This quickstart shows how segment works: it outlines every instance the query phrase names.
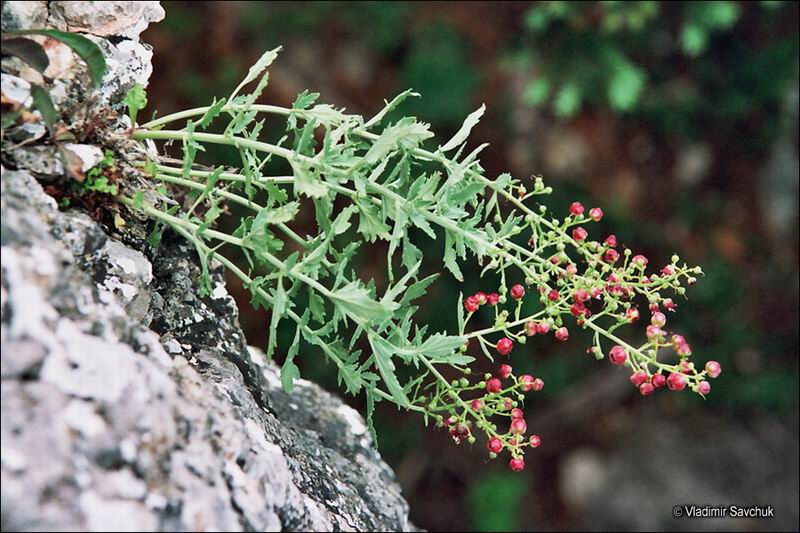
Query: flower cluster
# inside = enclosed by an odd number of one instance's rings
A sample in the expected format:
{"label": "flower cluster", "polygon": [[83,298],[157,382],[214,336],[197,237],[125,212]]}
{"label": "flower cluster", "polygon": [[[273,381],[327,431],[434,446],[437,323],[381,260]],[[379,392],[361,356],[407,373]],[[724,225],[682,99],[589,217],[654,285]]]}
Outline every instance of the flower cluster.
{"label": "flower cluster", "polygon": [[[551,216],[537,198],[553,191],[538,177],[525,184],[506,173],[492,179],[486,177],[477,156],[485,145],[467,151],[469,133],[485,111],[482,107],[470,115],[453,138],[429,150],[423,146],[434,136],[427,125],[409,116],[388,124],[396,106],[415,93],[405,91],[369,120],[317,102],[318,94],[303,92],[290,108],[256,103],[268,80],[266,69],[277,56],[278,49],[265,53],[231,95],[206,106],[157,118],[131,131],[133,139],[183,143],[183,164],[173,167],[146,146],[147,158],[141,162],[142,173],[157,186],[144,190],[123,190],[118,202],[156,221],[151,243],[168,226],[196,247],[202,270],[201,291],[210,292],[209,261],[213,257],[238,277],[251,294],[253,305],[271,309],[266,355],[271,358],[277,345],[279,325],[289,323],[296,331],[281,370],[281,382],[288,392],[301,372],[294,361],[303,342],[320,350],[337,367],[339,380],[349,393],[366,395],[369,428],[376,402],[387,401],[446,427],[456,441],[476,442],[476,432],[485,434],[492,457],[508,450],[512,470],[523,470],[525,448],[540,446],[541,438],[528,433],[523,410],[524,393],[543,389],[543,380],[529,375],[515,375],[509,357],[531,337],[552,334],[558,341],[567,341],[576,327],[594,334],[589,353],[629,369],[632,381],[644,396],[663,386],[706,394],[721,368],[712,361],[699,373],[689,359],[693,349],[679,333],[668,330],[666,314],[676,311],[676,301],[702,272],[679,262],[677,255],[658,271],[648,270],[649,259],[621,246],[613,234],[595,241],[589,228],[604,218],[602,209],[573,202],[563,216]],[[474,293],[457,303],[458,331],[432,333],[415,321],[416,301],[437,277],[419,275],[426,260],[411,228],[443,245],[443,267],[462,282],[461,265],[478,263],[484,273],[500,279],[495,291]],[[378,240],[387,243],[385,287],[381,295],[373,279],[364,279],[350,266],[362,245]],[[206,144],[224,145],[238,149],[242,162],[240,170],[198,165]],[[466,352],[472,343],[493,363],[498,355],[505,358],[495,373],[476,380],[469,368],[476,358]],[[287,134],[275,144],[262,139],[263,114],[285,118]],[[221,219],[234,213],[224,208],[224,201],[238,204],[247,212],[227,226],[237,228],[230,233],[219,231]],[[650,319],[639,341],[632,335],[620,336],[617,330],[639,321],[646,308]],[[472,318],[483,307],[493,310],[494,320],[489,328],[467,330]],[[292,227],[302,206],[314,211],[317,229]],[[290,176],[267,176],[271,159],[282,159],[292,170]],[[247,259],[246,267],[235,264],[226,253],[233,247]],[[227,121],[222,134],[206,131],[219,120]],[[253,94],[240,94],[246,85],[258,80]],[[306,309],[298,304],[297,294],[308,295]],[[175,188],[183,204],[167,196]],[[537,310],[522,316],[522,308]],[[409,372],[396,372],[399,364]]]}
{"label": "flower cluster", "polygon": [[[467,322],[484,304],[494,309],[494,327],[467,334],[468,339],[475,338],[488,357],[495,353],[509,358],[516,344],[524,344],[527,338],[550,333],[559,341],[568,341],[570,334],[568,320],[573,320],[576,327],[595,331],[594,342],[586,351],[599,359],[607,357],[612,364],[629,368],[631,382],[644,397],[663,387],[675,392],[687,388],[703,396],[712,390],[707,378],[715,378],[722,372],[719,363],[710,360],[700,372],[690,360],[692,348],[682,335],[668,331],[666,312],[674,313],[678,305],[665,293],[669,289],[681,296],[684,292],[682,281],[691,286],[702,271],[679,264],[677,256],[657,272],[647,272],[648,258],[624,248],[620,253],[616,235],[607,235],[602,242],[590,240],[584,223],[601,221],[604,212],[597,206],[587,211],[579,201],[569,205],[569,214],[563,223],[554,222],[549,230],[543,230],[528,218],[533,235],[528,239],[528,246],[538,250],[554,248],[547,261],[517,265],[526,275],[525,283],[515,283],[507,289],[505,283],[495,292],[479,292],[465,298],[463,302]],[[505,435],[496,435],[487,431],[488,446],[493,458],[504,449],[511,451],[510,467],[517,472],[525,466],[521,451],[526,443],[520,436],[528,429],[515,403],[523,401],[520,394],[516,399],[507,398],[501,402],[493,395],[491,404],[500,408],[488,412],[510,415],[512,421]],[[494,395],[515,391],[542,390],[542,379],[522,375],[515,382],[520,388],[504,389],[502,380],[511,376],[511,365],[502,364],[497,376],[485,375],[486,393]],[[644,330],[645,341],[635,347],[613,334],[618,328],[638,322],[641,315],[635,299],[645,296],[650,319]],[[532,315],[523,317],[520,313],[527,294],[537,298],[541,309]],[[453,438],[461,436],[458,428],[466,428],[474,441],[470,424],[451,417]],[[657,356],[668,353],[677,358],[677,364],[661,362]],[[472,409],[484,408],[486,399],[472,401]],[[567,243],[574,247],[575,260],[567,252]],[[529,445],[538,446],[540,439],[534,435]],[[614,342],[606,350],[602,346],[602,340]],[[611,321],[610,325],[600,327],[598,320]],[[505,281],[505,268],[498,268]],[[511,310],[502,307],[510,302]]]}

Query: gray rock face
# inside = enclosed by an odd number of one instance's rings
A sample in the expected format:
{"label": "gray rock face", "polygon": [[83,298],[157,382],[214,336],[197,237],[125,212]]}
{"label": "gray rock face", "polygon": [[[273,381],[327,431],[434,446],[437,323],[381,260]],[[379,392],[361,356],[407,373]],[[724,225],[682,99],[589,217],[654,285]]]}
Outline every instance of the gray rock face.
{"label": "gray rock face", "polygon": [[390,469],[381,461],[359,414],[316,386],[300,379],[292,396],[282,392],[277,368],[264,362],[263,354],[247,347],[236,320],[236,309],[216,271],[213,295],[200,299],[196,294],[197,267],[190,249],[178,240],[165,242],[152,261],[140,252],[109,236],[83,212],[60,212],[30,173],[2,170],[2,430],[2,526],[4,530],[67,528],[101,530],[270,530],[283,529],[408,530],[408,508]]}
{"label": "gray rock face", "polygon": [[[247,346],[219,267],[213,272],[214,288],[209,297],[199,297],[196,283],[200,272],[193,249],[167,232],[158,251],[145,244],[146,224],[129,218],[123,234],[100,226],[82,211],[60,211],[39,183],[57,183],[59,165],[42,162],[49,152],[47,145],[31,145],[26,157],[2,156],[19,170],[2,169],[0,321],[1,358],[0,488],[2,530],[336,530],[408,530],[408,508],[393,473],[374,449],[361,415],[312,383],[298,380],[293,395],[283,393],[277,368],[258,351]],[[164,17],[158,2],[4,2],[2,14],[3,27],[40,27],[44,24],[85,32],[106,50],[149,50],[136,38],[148,22]],[[113,70],[99,91],[115,105],[131,80],[147,82],[151,57],[127,52],[108,59]]]}

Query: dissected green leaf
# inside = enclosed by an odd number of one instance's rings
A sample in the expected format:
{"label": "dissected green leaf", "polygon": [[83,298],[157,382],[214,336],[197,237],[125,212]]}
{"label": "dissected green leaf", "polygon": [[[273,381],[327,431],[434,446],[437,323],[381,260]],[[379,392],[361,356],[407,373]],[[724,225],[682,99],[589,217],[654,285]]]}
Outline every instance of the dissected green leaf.
{"label": "dissected green leaf", "polygon": [[399,307],[399,304],[392,302],[380,302],[374,299],[369,293],[368,289],[364,287],[357,281],[352,281],[331,294],[337,306],[342,309],[343,312],[357,321],[374,322],[380,322],[391,316],[394,311]]}
{"label": "dissected green leaf", "polygon": [[280,372],[280,378],[282,386],[285,392],[292,393],[293,389],[294,380],[300,377],[300,373],[299,369],[294,362],[294,359],[299,352],[300,340],[300,334],[301,326],[298,325],[293,342],[292,343],[288,350],[286,358]]}
{"label": "dissected green leaf", "polygon": [[129,115],[131,120],[131,124],[135,126],[138,112],[146,106],[148,101],[147,100],[146,93],[144,87],[138,83],[129,89],[123,101],[123,102],[127,107]]}
{"label": "dissected green leaf", "polygon": [[468,116],[459,130],[447,143],[438,149],[442,152],[446,152],[456,148],[462,144],[468,137],[473,127],[479,122],[485,111],[485,104],[482,104],[480,108]]}
{"label": "dissected green leaf", "polygon": [[369,341],[372,348],[376,366],[381,376],[389,391],[398,405],[405,408],[410,407],[410,402],[401,386],[395,373],[395,366],[392,360],[395,351],[392,345],[384,339],[375,335],[369,335]]}

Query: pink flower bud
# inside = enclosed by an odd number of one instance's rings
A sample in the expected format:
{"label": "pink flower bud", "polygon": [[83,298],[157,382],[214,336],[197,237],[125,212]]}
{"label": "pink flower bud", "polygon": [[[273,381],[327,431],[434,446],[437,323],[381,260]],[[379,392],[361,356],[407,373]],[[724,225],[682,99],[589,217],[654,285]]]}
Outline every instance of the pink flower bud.
{"label": "pink flower bud", "polygon": [[541,442],[541,438],[537,435],[532,435],[529,439],[530,446],[534,448],[536,448],[540,446]]}
{"label": "pink flower bud", "polygon": [[626,351],[623,347],[619,345],[615,345],[609,352],[609,358],[610,362],[616,365],[624,365],[627,359],[627,355]]}
{"label": "pink flower bud", "polygon": [[648,377],[645,371],[641,370],[634,373],[630,376],[630,381],[634,386],[639,387],[644,383],[648,382]]}
{"label": "pink flower bud", "polygon": [[560,341],[564,341],[568,340],[569,336],[569,333],[567,328],[565,327],[561,327],[556,330],[555,334],[555,338]]}
{"label": "pink flower bud", "polygon": [[581,303],[588,301],[590,298],[589,292],[583,289],[578,289],[573,295],[574,302],[575,301]]}
{"label": "pink flower bud", "polygon": [[492,378],[486,381],[486,388],[487,392],[492,393],[499,393],[502,388],[502,384],[499,378]]}
{"label": "pink flower bud", "polygon": [[499,453],[503,447],[503,443],[498,437],[493,437],[488,440],[487,447],[491,453]]}
{"label": "pink flower bud", "polygon": [[499,301],[499,296],[498,294],[493,292],[486,295],[486,300],[487,304],[491,306],[495,306]]}
{"label": "pink flower bud", "polygon": [[615,248],[617,245],[617,239],[615,235],[611,234],[611,235],[607,236],[604,242],[605,245],[611,248]]}
{"label": "pink flower bud", "polygon": [[654,387],[657,388],[661,388],[665,386],[667,381],[664,375],[662,374],[654,374],[651,378],[651,382]]}
{"label": "pink flower bud", "polygon": [[499,373],[500,375],[503,379],[507,379],[512,373],[512,368],[510,365],[506,364],[502,364],[499,369]]}
{"label": "pink flower bud", "polygon": [[532,389],[537,392],[542,390],[544,386],[544,384],[543,380],[539,378],[535,378],[532,385]]}
{"label": "pink flower bud", "polygon": [[598,222],[603,218],[603,214],[604,214],[601,208],[597,207],[594,207],[590,209],[589,214],[590,218],[596,222]]}
{"label": "pink flower bud", "polygon": [[515,284],[511,289],[509,293],[512,299],[518,300],[522,299],[525,295],[525,291],[524,287],[520,284]]}
{"label": "pink flower bud", "polygon": [[524,419],[520,418],[516,418],[511,422],[510,433],[518,435],[524,434],[527,430],[527,425]]}
{"label": "pink flower bud", "polygon": [[579,202],[574,202],[569,206],[569,210],[572,215],[577,216],[581,215],[583,214],[585,209],[583,205]]}
{"label": "pink flower bud", "polygon": [[520,457],[518,458],[512,458],[509,462],[509,466],[512,471],[517,472],[524,470],[525,466],[524,458]]}
{"label": "pink flower bud", "polygon": [[544,321],[540,321],[537,326],[538,333],[541,334],[545,334],[549,332],[550,330],[550,325],[548,322]]}
{"label": "pink flower bud", "polygon": [[525,375],[520,376],[518,382],[520,385],[520,389],[524,392],[528,392],[533,389],[534,385],[534,377],[528,374],[523,374]]}
{"label": "pink flower bud", "polygon": [[680,373],[671,373],[667,379],[667,385],[670,390],[675,391],[679,391],[684,389],[686,385],[686,379],[684,375]]}
{"label": "pink flower bud", "polygon": [[705,370],[710,378],[717,378],[721,373],[721,365],[716,361],[711,360],[707,362],[705,366]]}
{"label": "pink flower bud", "polygon": [[648,339],[653,340],[659,339],[664,335],[664,331],[659,328],[658,326],[654,325],[649,325],[646,330],[646,334]]}
{"label": "pink flower bud", "polygon": [[513,341],[506,337],[499,339],[496,347],[498,352],[502,355],[509,355],[513,348]]}
{"label": "pink flower bud", "polygon": [[654,312],[651,317],[651,324],[656,326],[661,327],[665,326],[666,322],[666,317],[663,313],[659,312]]}
{"label": "pink flower bud", "polygon": [[702,395],[706,395],[710,393],[711,389],[711,384],[707,381],[701,381],[698,385],[698,393]]}
{"label": "pink flower bud", "polygon": [[619,254],[616,250],[612,249],[608,249],[610,250],[607,250],[604,256],[606,262],[612,264],[616,262],[619,258]]}
{"label": "pink flower bud", "polygon": [[581,241],[585,240],[588,235],[588,232],[582,227],[578,227],[573,230],[572,235],[573,239],[580,242]]}
{"label": "pink flower bud", "polygon": [[637,255],[632,258],[632,263],[637,266],[641,268],[643,268],[648,264],[648,260],[645,256],[641,255]]}

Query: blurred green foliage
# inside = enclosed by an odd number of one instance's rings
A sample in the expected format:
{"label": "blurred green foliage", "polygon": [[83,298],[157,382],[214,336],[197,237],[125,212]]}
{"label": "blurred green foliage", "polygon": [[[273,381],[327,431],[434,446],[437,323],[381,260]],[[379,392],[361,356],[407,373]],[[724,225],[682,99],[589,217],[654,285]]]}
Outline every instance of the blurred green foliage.
{"label": "blurred green foliage", "polygon": [[502,471],[491,471],[475,480],[470,486],[467,498],[469,512],[474,531],[519,531],[521,524],[520,518],[525,515],[522,511],[521,506],[523,498],[529,489],[528,479],[510,472]]}
{"label": "blurred green foliage", "polygon": [[704,130],[697,125],[723,124],[740,119],[755,107],[766,106],[773,110],[781,96],[780,90],[786,80],[796,75],[797,39],[775,40],[764,47],[750,46],[735,29],[746,8],[758,35],[767,36],[776,30],[781,16],[790,13],[789,2],[762,2],[745,5],[730,1],[678,2],[641,1],[637,2],[548,2],[535,2],[525,15],[526,34],[518,51],[517,60],[532,70],[532,79],[524,93],[524,100],[531,105],[548,104],[557,117],[569,118],[585,107],[608,109],[618,113],[638,113],[662,131],[695,138]]}

